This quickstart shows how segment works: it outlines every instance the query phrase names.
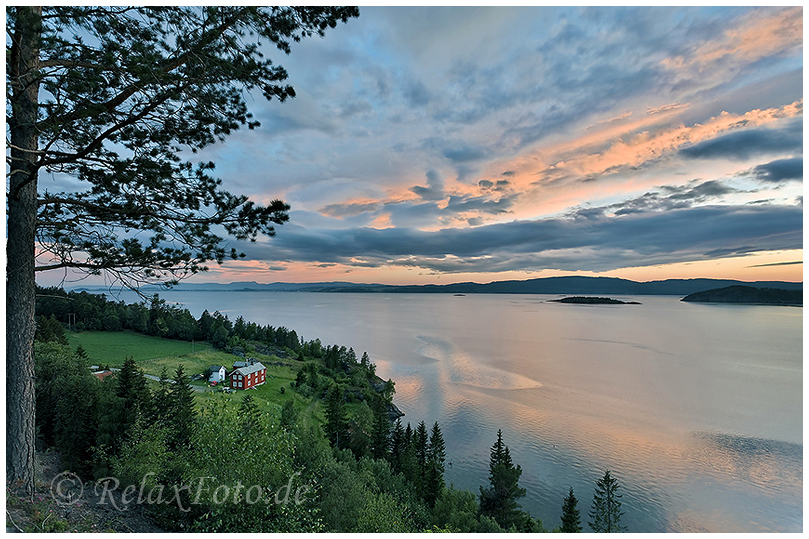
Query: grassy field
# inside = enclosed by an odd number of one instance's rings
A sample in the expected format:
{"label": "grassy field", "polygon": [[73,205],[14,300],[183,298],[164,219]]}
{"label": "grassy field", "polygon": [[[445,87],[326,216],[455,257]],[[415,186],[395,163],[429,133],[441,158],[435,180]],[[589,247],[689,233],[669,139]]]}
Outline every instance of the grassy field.
{"label": "grassy field", "polygon": [[[145,374],[159,376],[164,366],[170,378],[181,364],[187,376],[204,372],[210,365],[223,365],[230,371],[234,362],[243,358],[211,348],[207,343],[196,343],[192,354],[192,343],[154,337],[132,332],[89,332],[69,333],[70,347],[75,349],[79,344],[85,349],[91,364],[120,367],[128,356],[132,356]],[[296,408],[303,413],[308,424],[322,420],[318,402],[303,397],[292,390],[290,383],[295,379],[300,363],[293,360],[283,360],[288,365],[271,365],[281,360],[274,356],[251,354],[267,367],[265,384],[253,389],[228,393],[221,393],[218,387],[210,387],[206,382],[198,381],[191,384],[204,390],[195,392],[195,399],[198,406],[210,400],[224,400],[238,406],[246,393],[251,394],[259,406],[279,417],[281,408],[287,400],[294,399]],[[157,382],[151,381],[149,385],[156,386]]]}
{"label": "grassy field", "polygon": [[132,356],[137,362],[171,356],[179,356],[192,353],[192,349],[196,351],[210,349],[210,345],[202,342],[194,343],[183,341],[158,338],[128,331],[118,332],[89,332],[67,333],[71,348],[75,349],[79,344],[85,349],[92,364],[107,364],[113,367],[120,367],[128,356]]}

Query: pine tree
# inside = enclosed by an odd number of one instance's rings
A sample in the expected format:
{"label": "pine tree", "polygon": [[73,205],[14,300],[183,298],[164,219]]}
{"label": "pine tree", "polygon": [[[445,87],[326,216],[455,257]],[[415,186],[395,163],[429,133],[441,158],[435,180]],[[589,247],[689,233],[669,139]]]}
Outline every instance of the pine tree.
{"label": "pine tree", "polygon": [[[36,272],[71,268],[91,274],[110,274],[133,288],[145,281],[168,282],[205,270],[205,262],[240,256],[234,248],[226,251],[222,231],[241,241],[274,234],[274,225],[287,221],[289,206],[278,199],[265,207],[221,189],[219,180],[210,175],[215,163],[193,163],[182,158],[223,140],[241,127],[260,127],[246,107],[251,90],[280,101],[295,95],[283,67],[265,57],[269,43],[283,52],[291,53],[291,43],[319,34],[359,14],[357,7],[161,6],[144,7],[60,6],[9,6],[6,11],[7,27],[7,278],[7,444],[7,480],[34,490],[35,416],[33,341],[35,330]],[[78,187],[52,193],[38,186],[38,175],[56,173],[70,176]]]}
{"label": "pine tree", "polygon": [[153,400],[144,375],[133,358],[130,356],[125,359],[121,369],[117,374],[117,383],[115,391],[116,396],[120,399],[123,412],[118,432],[121,440],[125,439],[138,419],[150,419],[153,415]]}
{"label": "pine tree", "polygon": [[338,449],[348,446],[348,418],[346,408],[343,399],[343,395],[337,384],[333,383],[329,388],[326,397],[326,424],[325,428],[327,437],[335,448]]}
{"label": "pine tree", "polygon": [[602,479],[597,481],[590,516],[592,520],[588,523],[594,532],[624,532],[626,528],[620,525],[620,520],[622,515],[620,498],[623,496],[618,493],[619,485],[616,479],[612,477],[608,469]]}
{"label": "pine tree", "polygon": [[153,395],[154,407],[154,415],[153,420],[156,421],[162,420],[167,422],[170,416],[170,411],[172,407],[171,400],[171,381],[168,374],[167,368],[163,366],[160,374],[157,388]]}
{"label": "pine tree", "polygon": [[170,413],[171,437],[170,444],[173,449],[187,447],[190,443],[192,436],[196,414],[194,406],[194,391],[189,382],[188,378],[183,371],[182,364],[176,370],[173,384],[170,389],[169,398],[171,406]]}
{"label": "pine tree", "polygon": [[288,430],[292,428],[297,421],[298,413],[295,409],[294,404],[294,398],[290,398],[292,399],[287,400],[282,407],[281,413],[280,422],[281,427]]}
{"label": "pine tree", "polygon": [[384,403],[381,399],[376,399],[374,406],[374,422],[371,441],[372,447],[372,453],[375,459],[387,459],[389,454],[391,443],[391,423],[386,410]]}
{"label": "pine tree", "polygon": [[425,421],[420,421],[416,428],[414,436],[414,448],[419,470],[419,477],[422,489],[427,469],[427,458],[429,437],[427,431]]}
{"label": "pine tree", "polygon": [[431,431],[427,455],[427,469],[424,493],[425,501],[431,508],[435,506],[436,501],[440,496],[445,486],[443,474],[444,474],[444,464],[446,457],[445,443],[439,425],[435,422]]}
{"label": "pine tree", "polygon": [[502,442],[502,431],[498,429],[498,437],[490,452],[490,486],[486,488],[480,487],[480,508],[481,514],[495,519],[502,528],[507,529],[521,520],[521,511],[517,499],[526,495],[526,490],[520,487],[518,483],[522,472],[521,467],[513,464],[508,447]]}
{"label": "pine tree", "polygon": [[390,451],[388,455],[388,458],[394,472],[397,473],[402,473],[401,458],[405,450],[405,431],[401,423],[401,419],[397,419],[394,425],[390,438]]}
{"label": "pine tree", "polygon": [[563,507],[561,531],[565,533],[580,533],[582,529],[580,518],[580,512],[577,507],[578,500],[576,498],[572,487],[570,487],[569,494],[564,498]]}

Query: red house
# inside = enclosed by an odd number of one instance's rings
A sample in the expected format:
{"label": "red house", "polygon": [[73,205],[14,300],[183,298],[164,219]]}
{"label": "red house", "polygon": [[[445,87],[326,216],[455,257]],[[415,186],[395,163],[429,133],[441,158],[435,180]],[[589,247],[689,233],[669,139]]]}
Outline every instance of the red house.
{"label": "red house", "polygon": [[248,366],[235,369],[231,374],[230,379],[230,387],[233,389],[246,389],[263,384],[266,377],[266,367],[259,362]]}

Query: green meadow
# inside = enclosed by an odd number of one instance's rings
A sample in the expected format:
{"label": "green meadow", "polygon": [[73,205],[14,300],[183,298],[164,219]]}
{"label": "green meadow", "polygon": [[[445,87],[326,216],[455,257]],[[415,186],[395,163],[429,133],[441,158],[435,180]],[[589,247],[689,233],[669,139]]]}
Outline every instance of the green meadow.
{"label": "green meadow", "polygon": [[[182,366],[187,376],[203,373],[210,365],[224,365],[229,372],[234,362],[243,359],[235,355],[212,349],[208,343],[202,342],[193,343],[150,336],[128,331],[120,332],[89,332],[67,333],[71,348],[81,345],[85,349],[90,364],[119,368],[128,356],[132,356],[146,375],[159,376],[164,368],[171,379],[178,367]],[[221,386],[211,386],[205,381],[195,381],[191,384],[196,388],[195,399],[198,406],[213,400],[223,400],[239,405],[246,393],[250,393],[259,406],[278,417],[282,406],[288,399],[294,399],[296,409],[306,412],[307,423],[322,420],[320,411],[315,402],[294,392],[290,384],[294,380],[302,362],[253,353],[249,355],[258,359],[267,367],[265,384],[249,390],[225,393],[220,390]],[[284,365],[272,365],[283,361]],[[150,379],[149,384],[158,384]]]}
{"label": "green meadow", "polygon": [[212,348],[209,344],[201,342],[197,343],[160,338],[129,331],[112,332],[89,331],[80,333],[67,332],[70,345],[74,350],[79,344],[84,348],[92,364],[110,365],[112,367],[120,367],[126,358],[130,356],[137,362],[173,356],[180,356]]}

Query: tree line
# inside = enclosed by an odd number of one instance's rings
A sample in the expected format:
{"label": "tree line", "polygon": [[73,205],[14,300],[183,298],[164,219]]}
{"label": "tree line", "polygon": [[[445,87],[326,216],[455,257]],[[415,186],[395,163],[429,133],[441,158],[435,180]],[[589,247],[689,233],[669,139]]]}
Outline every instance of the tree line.
{"label": "tree line", "polygon": [[46,320],[52,316],[64,325],[75,331],[116,331],[129,330],[148,335],[171,339],[207,341],[215,348],[244,350],[247,341],[275,348],[287,348],[296,353],[303,351],[307,356],[320,357],[324,352],[319,340],[304,343],[295,331],[282,327],[262,326],[239,317],[233,323],[227,316],[217,312],[211,313],[205,310],[197,320],[188,310],[169,303],[155,294],[147,301],[127,304],[122,301],[110,301],[105,294],[92,294],[85,291],[68,291],[55,287],[37,287],[36,306],[37,328],[43,325],[43,316]]}

